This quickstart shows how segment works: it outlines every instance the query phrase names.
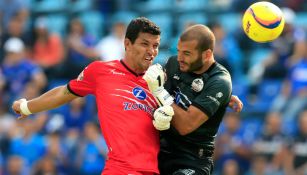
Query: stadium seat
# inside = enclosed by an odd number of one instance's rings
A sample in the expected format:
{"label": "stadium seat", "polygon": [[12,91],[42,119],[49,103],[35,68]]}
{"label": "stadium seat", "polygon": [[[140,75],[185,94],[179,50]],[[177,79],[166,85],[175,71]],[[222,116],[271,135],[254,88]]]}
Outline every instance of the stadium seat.
{"label": "stadium seat", "polygon": [[160,50],[158,55],[157,56],[154,61],[154,63],[158,63],[162,65],[165,65],[168,59],[171,55],[170,51],[166,50]]}
{"label": "stadium seat", "polygon": [[179,33],[183,31],[185,27],[186,24],[191,23],[206,24],[208,20],[207,19],[207,18],[204,13],[185,13],[187,14],[183,14],[179,16],[178,21],[178,31]]}
{"label": "stadium seat", "polygon": [[248,117],[241,120],[242,124],[241,122],[242,129],[243,127],[244,134],[250,142],[253,142],[261,132],[261,131],[263,127],[263,118],[254,117],[252,116],[248,116]]}
{"label": "stadium seat", "polygon": [[258,89],[256,101],[251,104],[249,104],[250,106],[250,112],[261,113],[265,113],[269,110],[273,100],[275,99],[280,92],[282,84],[282,81],[280,80],[273,80],[267,79],[269,80],[264,80],[259,84]]}
{"label": "stadium seat", "polygon": [[103,26],[104,22],[105,22],[102,14],[98,11],[89,11],[82,13],[80,16],[80,18],[85,27],[86,32],[97,38],[101,38],[101,37],[103,34]]}
{"label": "stadium seat", "polygon": [[175,0],[175,8],[177,11],[178,12],[193,12],[197,11],[201,12],[205,12],[206,7],[208,7],[208,0]]}
{"label": "stadium seat", "polygon": [[70,12],[80,12],[85,11],[91,9],[93,4],[93,0],[70,0],[69,6],[70,8],[68,9],[72,11]]}
{"label": "stadium seat", "polygon": [[56,12],[61,11],[65,11],[67,6],[68,2],[67,0],[32,0],[31,5],[32,3],[31,7],[33,12],[41,13]]}
{"label": "stadium seat", "polygon": [[258,48],[260,49],[256,49],[252,51],[249,58],[248,57],[249,63],[249,68],[260,63],[265,59],[268,57],[271,52],[271,49]]}
{"label": "stadium seat", "polygon": [[[247,104],[247,98],[249,91],[248,85],[245,83],[241,81],[233,81],[232,84],[232,94],[237,95],[243,103],[244,105]],[[245,110],[244,108],[243,110]]]}
{"label": "stadium seat", "polygon": [[127,24],[133,19],[139,16],[137,13],[130,11],[120,11],[116,12],[113,14],[111,20],[112,18],[111,22],[120,21],[125,23],[126,24]]}
{"label": "stadium seat", "polygon": [[269,80],[263,80],[260,84],[258,88],[258,98],[259,98],[266,101],[267,102],[271,102],[279,93],[282,85],[282,81],[280,80],[273,80],[267,79]]}
{"label": "stadium seat", "polygon": [[143,13],[150,13],[163,12],[170,11],[173,7],[173,0],[148,0],[141,3],[139,4],[137,8],[138,10],[139,11]]}
{"label": "stadium seat", "polygon": [[64,37],[67,33],[67,29],[68,21],[67,16],[63,15],[50,15],[47,17],[48,21],[48,28],[50,32],[53,32],[58,34],[62,37]]}
{"label": "stadium seat", "polygon": [[230,33],[231,34],[235,32],[239,29],[241,30],[241,21],[242,15],[239,13],[226,13],[219,15],[217,19],[221,24],[225,30],[226,33]]}
{"label": "stadium seat", "polygon": [[156,23],[159,27],[160,26],[162,32],[161,35],[161,45],[162,47],[167,45],[168,44],[169,44],[171,38],[173,33],[173,23],[171,14],[167,13],[160,13],[156,14],[152,14],[147,16],[148,18],[149,19]]}
{"label": "stadium seat", "polygon": [[300,12],[302,13],[298,13],[297,12],[296,17],[294,21],[294,25],[301,27],[304,27],[302,28],[307,29],[307,12]]}

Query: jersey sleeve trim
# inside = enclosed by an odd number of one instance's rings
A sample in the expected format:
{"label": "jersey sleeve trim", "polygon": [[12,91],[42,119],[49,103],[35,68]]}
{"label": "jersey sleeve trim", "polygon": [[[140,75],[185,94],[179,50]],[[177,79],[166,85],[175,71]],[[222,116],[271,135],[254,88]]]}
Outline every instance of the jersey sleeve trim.
{"label": "jersey sleeve trim", "polygon": [[208,116],[209,119],[211,116],[210,112],[204,108],[200,105],[194,102],[192,102],[192,104],[190,105],[192,105],[199,109],[203,112]]}
{"label": "jersey sleeve trim", "polygon": [[74,92],[71,88],[69,82],[67,85],[67,88],[70,92],[71,93],[77,96],[82,97],[84,97]]}

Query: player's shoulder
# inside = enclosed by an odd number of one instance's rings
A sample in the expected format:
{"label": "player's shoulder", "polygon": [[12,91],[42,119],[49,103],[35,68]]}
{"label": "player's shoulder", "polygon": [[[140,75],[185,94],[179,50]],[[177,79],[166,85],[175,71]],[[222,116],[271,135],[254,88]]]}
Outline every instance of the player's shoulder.
{"label": "player's shoulder", "polygon": [[223,66],[217,62],[215,62],[209,69],[211,70],[207,71],[207,72],[211,78],[212,77],[216,76],[218,77],[222,76],[223,77],[229,77],[230,79],[230,74],[228,70]]}
{"label": "player's shoulder", "polygon": [[171,56],[169,57],[165,66],[166,72],[175,72],[179,70],[179,64],[177,60],[177,55],[173,55],[175,56]]}
{"label": "player's shoulder", "polygon": [[172,55],[174,56],[170,56],[167,61],[167,64],[178,64],[177,57],[177,55]]}
{"label": "player's shoulder", "polygon": [[226,86],[231,86],[231,78],[230,74],[226,68],[220,64],[216,62],[211,68],[212,69],[208,72],[207,72],[209,79],[209,81],[213,82],[217,82],[219,84],[228,85]]}

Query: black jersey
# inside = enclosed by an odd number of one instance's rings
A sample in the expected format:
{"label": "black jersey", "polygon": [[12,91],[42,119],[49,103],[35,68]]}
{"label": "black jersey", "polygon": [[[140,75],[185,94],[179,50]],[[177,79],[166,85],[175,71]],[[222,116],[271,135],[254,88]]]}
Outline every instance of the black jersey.
{"label": "black jersey", "polygon": [[307,135],[302,133],[299,133],[293,140],[291,143],[291,149],[294,155],[295,155],[294,160],[294,168],[296,168],[296,169],[301,167],[307,163]]}
{"label": "black jersey", "polygon": [[232,87],[231,78],[229,73],[223,66],[218,63],[214,63],[204,74],[184,73],[180,71],[176,56],[172,56],[168,61],[165,67],[166,68],[167,80],[165,84],[165,88],[175,99],[176,104],[186,110],[191,105],[195,106],[205,113],[210,118],[197,129],[188,135],[182,136],[172,127],[168,130],[161,132],[161,152],[166,152],[176,154],[176,157],[183,157],[186,159],[196,160],[199,158],[212,157],[214,146],[214,140],[219,127],[231,97]]}

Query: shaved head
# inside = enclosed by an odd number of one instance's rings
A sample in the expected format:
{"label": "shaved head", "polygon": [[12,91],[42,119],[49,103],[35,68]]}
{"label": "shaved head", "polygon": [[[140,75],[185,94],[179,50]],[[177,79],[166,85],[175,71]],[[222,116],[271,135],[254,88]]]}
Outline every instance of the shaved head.
{"label": "shaved head", "polygon": [[212,52],[214,49],[215,41],[215,37],[213,33],[207,26],[198,24],[199,25],[194,25],[188,28],[181,34],[180,39],[182,41],[187,41],[196,40],[198,43],[196,47],[200,53],[204,51],[210,49]]}

